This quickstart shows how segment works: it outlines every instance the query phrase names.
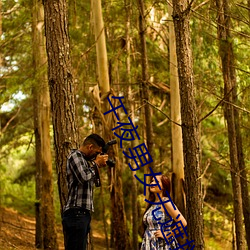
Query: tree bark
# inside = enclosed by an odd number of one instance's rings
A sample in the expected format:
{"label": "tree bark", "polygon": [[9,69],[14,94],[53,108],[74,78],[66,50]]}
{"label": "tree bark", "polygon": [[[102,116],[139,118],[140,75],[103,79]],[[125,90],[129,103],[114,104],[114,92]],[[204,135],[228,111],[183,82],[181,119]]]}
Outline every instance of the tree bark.
{"label": "tree bark", "polygon": [[[123,196],[122,179],[122,171],[120,162],[118,157],[116,157],[118,154],[118,144],[113,146],[113,155],[116,159],[116,166],[112,169],[113,173],[113,178],[112,182],[113,186],[111,193],[111,205],[113,225],[114,239],[113,237],[115,249],[124,250],[129,249],[128,232],[126,222],[126,218],[124,206]],[[102,13],[101,0],[92,0],[93,8],[94,25],[95,33],[96,45],[98,80],[101,92],[101,97],[104,101],[102,105],[101,109],[103,113],[109,109],[109,105],[106,99],[102,98],[107,96],[110,91],[109,75],[106,45],[106,43]],[[110,119],[114,121],[108,126],[103,125],[103,134],[106,141],[110,140],[113,134],[111,130],[115,125],[114,119]],[[113,114],[110,114],[106,116],[109,116]]]}
{"label": "tree bark", "polygon": [[97,63],[98,81],[100,86],[101,94],[103,95],[109,92],[110,90],[109,78],[108,69],[108,63],[106,46],[106,42],[104,26],[102,14],[101,0],[94,0],[92,1],[93,7],[94,27],[95,33],[96,45]]}
{"label": "tree bark", "polygon": [[[172,182],[173,198],[176,205],[185,218],[185,203],[184,180],[184,163],[183,152],[182,135],[182,131],[181,126],[176,125],[181,123],[181,119],[180,96],[179,83],[177,62],[176,47],[174,28],[173,22],[169,21],[169,42],[170,64],[170,93],[171,115],[171,120],[176,123],[171,123],[172,150],[172,167],[173,171],[172,178]],[[173,10],[169,3],[168,8],[169,12],[169,16],[173,16],[172,15]]]}
{"label": "tree bark", "polygon": [[237,149],[239,165],[240,174],[241,190],[241,195],[244,219],[246,238],[248,249],[250,249],[250,203],[248,191],[248,187],[247,172],[245,164],[245,160],[243,150],[243,146],[241,133],[240,128],[240,120],[238,111],[235,107],[234,109],[235,121],[236,137],[237,145]]}
{"label": "tree bark", "polygon": [[67,7],[66,0],[56,0],[52,1],[48,0],[44,0],[45,25],[46,45],[48,60],[48,77],[51,102],[52,118],[54,134],[55,160],[58,178],[58,185],[61,210],[65,204],[67,198],[66,171],[66,166],[67,156],[72,148],[78,148],[78,133],[77,131],[75,109],[75,96],[71,62],[70,56],[68,28]]}
{"label": "tree bark", "polygon": [[201,180],[200,176],[201,174],[199,154],[198,127],[196,112],[196,107],[194,91],[193,66],[189,21],[190,10],[186,0],[175,0],[173,3],[173,17],[175,30],[177,55],[178,69],[180,88],[181,112],[183,141],[184,163],[186,202],[187,209],[186,213],[187,223],[188,240],[194,240],[195,249],[204,249],[203,228],[202,201]]}
{"label": "tree bark", "polygon": [[[0,37],[2,37],[2,0],[0,0]],[[2,59],[2,54],[0,51],[0,70],[2,67],[3,62]],[[2,133],[1,120],[0,118],[0,141],[1,139]],[[0,208],[2,207],[2,195],[0,195]],[[2,183],[0,183],[0,193],[2,193]],[[2,209],[0,209],[0,217],[2,218]],[[1,229],[2,223],[0,223],[0,232],[2,228]],[[2,75],[1,69],[0,72]],[[0,86],[1,88],[1,84]]]}
{"label": "tree bark", "polygon": [[[135,109],[135,105],[134,98],[132,91],[131,80],[131,59],[130,61],[131,53],[131,42],[130,44],[131,36],[130,37],[131,29],[130,25],[131,21],[131,0],[126,0],[124,1],[126,13],[126,68],[127,75],[128,91],[128,103],[130,103],[130,105],[129,109],[130,109],[129,113],[131,113],[131,119],[134,124]],[[136,171],[131,171],[131,200],[132,208],[131,206],[132,212],[132,249],[134,250],[138,250],[139,247],[138,242],[138,216],[137,195],[138,191],[136,178],[134,176],[136,173]],[[135,148],[135,142],[131,140],[131,148]],[[135,163],[131,162],[132,165],[135,169]]]}
{"label": "tree bark", "polygon": [[[146,45],[146,28],[145,11],[144,0],[138,0],[139,14],[139,27],[141,51],[141,59],[142,77],[142,81],[140,89],[142,99],[146,104],[144,107],[145,125],[146,139],[146,143],[148,151],[152,158],[153,160],[154,158],[153,145],[153,136],[152,115],[152,110],[149,104],[147,103],[149,100],[148,72],[147,48]],[[153,170],[154,162],[150,163],[146,165],[148,166],[144,166],[144,174],[148,174],[150,166]],[[147,179],[147,183],[149,183],[149,176]],[[146,196],[147,198],[148,196],[148,190]]]}
{"label": "tree bark", "polygon": [[[240,146],[241,142],[238,120],[238,113],[235,108],[232,104],[236,104],[237,97],[236,74],[234,64],[234,57],[232,41],[230,31],[230,21],[229,4],[227,0],[216,0],[217,9],[218,13],[218,27],[219,51],[221,59],[224,82],[225,110],[225,118],[227,122],[228,132],[229,148],[230,152],[231,172],[232,185],[233,189],[234,205],[235,222],[236,236],[236,241],[237,249],[245,249],[245,245],[243,223],[243,213],[241,191],[241,174],[239,162],[239,158],[240,156],[242,167],[244,171],[242,151]],[[249,218],[249,204],[245,209],[246,214]],[[248,224],[246,227],[246,233],[249,229]],[[244,195],[246,195],[245,191],[244,186],[243,189]],[[246,221],[250,219],[245,217]],[[248,190],[247,195],[248,197]]]}
{"label": "tree bark", "polygon": [[250,0],[247,1],[248,5],[248,16],[249,20],[248,21],[250,27]]}
{"label": "tree bark", "polygon": [[[2,37],[2,0],[0,0],[0,37]],[[2,66],[3,61],[2,57],[2,53],[0,51],[0,69]]]}
{"label": "tree bark", "polygon": [[58,249],[54,210],[53,193],[53,184],[52,165],[50,141],[50,104],[46,65],[47,61],[45,45],[44,28],[44,11],[42,2],[38,0],[34,0],[33,21],[33,55],[34,59],[35,81],[33,92],[34,104],[34,121],[36,144],[36,163],[37,167],[36,176],[36,194],[38,202],[37,201],[36,226],[36,247],[43,249],[51,249],[55,250]]}

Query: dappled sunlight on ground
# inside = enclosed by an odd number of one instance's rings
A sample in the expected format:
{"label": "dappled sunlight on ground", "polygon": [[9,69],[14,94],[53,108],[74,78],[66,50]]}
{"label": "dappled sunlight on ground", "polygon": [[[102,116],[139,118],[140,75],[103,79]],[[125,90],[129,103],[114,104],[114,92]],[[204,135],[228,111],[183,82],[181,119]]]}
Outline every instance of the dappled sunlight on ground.
{"label": "dappled sunlight on ground", "polygon": [[[35,217],[24,216],[13,210],[8,208],[2,208],[0,211],[0,250],[12,250],[16,249],[21,250],[34,250],[36,249],[34,245],[35,241]],[[103,231],[100,226],[100,223],[96,221],[92,221],[92,225],[91,226],[93,230],[93,241],[95,250],[102,250],[106,249],[105,246],[105,237]],[[57,229],[58,237],[59,250],[64,250],[63,241],[63,237],[61,225],[58,225]]]}

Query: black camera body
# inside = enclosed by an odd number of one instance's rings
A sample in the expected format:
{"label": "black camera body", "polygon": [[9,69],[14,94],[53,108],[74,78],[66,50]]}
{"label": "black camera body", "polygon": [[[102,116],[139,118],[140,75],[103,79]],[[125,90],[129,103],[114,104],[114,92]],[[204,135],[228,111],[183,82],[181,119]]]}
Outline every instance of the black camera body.
{"label": "black camera body", "polygon": [[[108,151],[110,146],[115,144],[118,142],[114,139],[106,143],[104,147],[103,146],[101,155],[106,154],[107,154]],[[96,165],[94,163],[94,167],[96,175],[94,181],[96,187],[100,187],[101,186],[101,182],[99,174],[99,172]],[[116,162],[113,160],[109,158],[107,162],[106,162],[109,167],[112,168],[115,166]]]}
{"label": "black camera body", "polygon": [[[115,144],[117,143],[116,139],[112,139],[114,140],[111,140],[105,144],[105,145],[102,149],[102,153],[100,154],[107,154],[108,151],[110,146]],[[112,159],[109,158],[107,162],[107,165],[111,168],[115,167],[116,162]]]}

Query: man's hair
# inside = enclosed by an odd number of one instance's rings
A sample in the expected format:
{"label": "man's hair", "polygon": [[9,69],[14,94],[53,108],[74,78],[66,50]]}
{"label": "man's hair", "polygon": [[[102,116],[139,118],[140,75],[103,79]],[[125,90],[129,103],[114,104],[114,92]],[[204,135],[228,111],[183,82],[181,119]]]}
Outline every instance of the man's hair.
{"label": "man's hair", "polygon": [[87,136],[84,141],[83,144],[83,145],[87,145],[92,144],[96,146],[102,147],[102,149],[105,145],[105,143],[104,139],[97,134],[92,134],[88,136]]}

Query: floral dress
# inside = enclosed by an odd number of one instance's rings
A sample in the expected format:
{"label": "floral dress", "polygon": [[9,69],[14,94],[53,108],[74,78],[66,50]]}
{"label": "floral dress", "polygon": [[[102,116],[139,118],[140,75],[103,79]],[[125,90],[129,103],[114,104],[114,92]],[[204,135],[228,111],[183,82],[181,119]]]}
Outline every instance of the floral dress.
{"label": "floral dress", "polygon": [[[152,205],[147,211],[144,215],[143,220],[144,224],[147,226],[144,235],[141,247],[141,250],[168,250],[175,249],[177,246],[177,242],[176,240],[172,241],[171,239],[171,246],[170,243],[166,243],[165,239],[155,237],[154,234],[156,231],[161,229],[161,225],[158,223],[164,223],[168,221],[170,222],[165,224],[166,225],[170,225],[172,224],[172,220],[165,213],[161,211],[160,206],[161,205]],[[153,210],[154,212],[154,216],[160,220],[156,220],[153,216]]]}

